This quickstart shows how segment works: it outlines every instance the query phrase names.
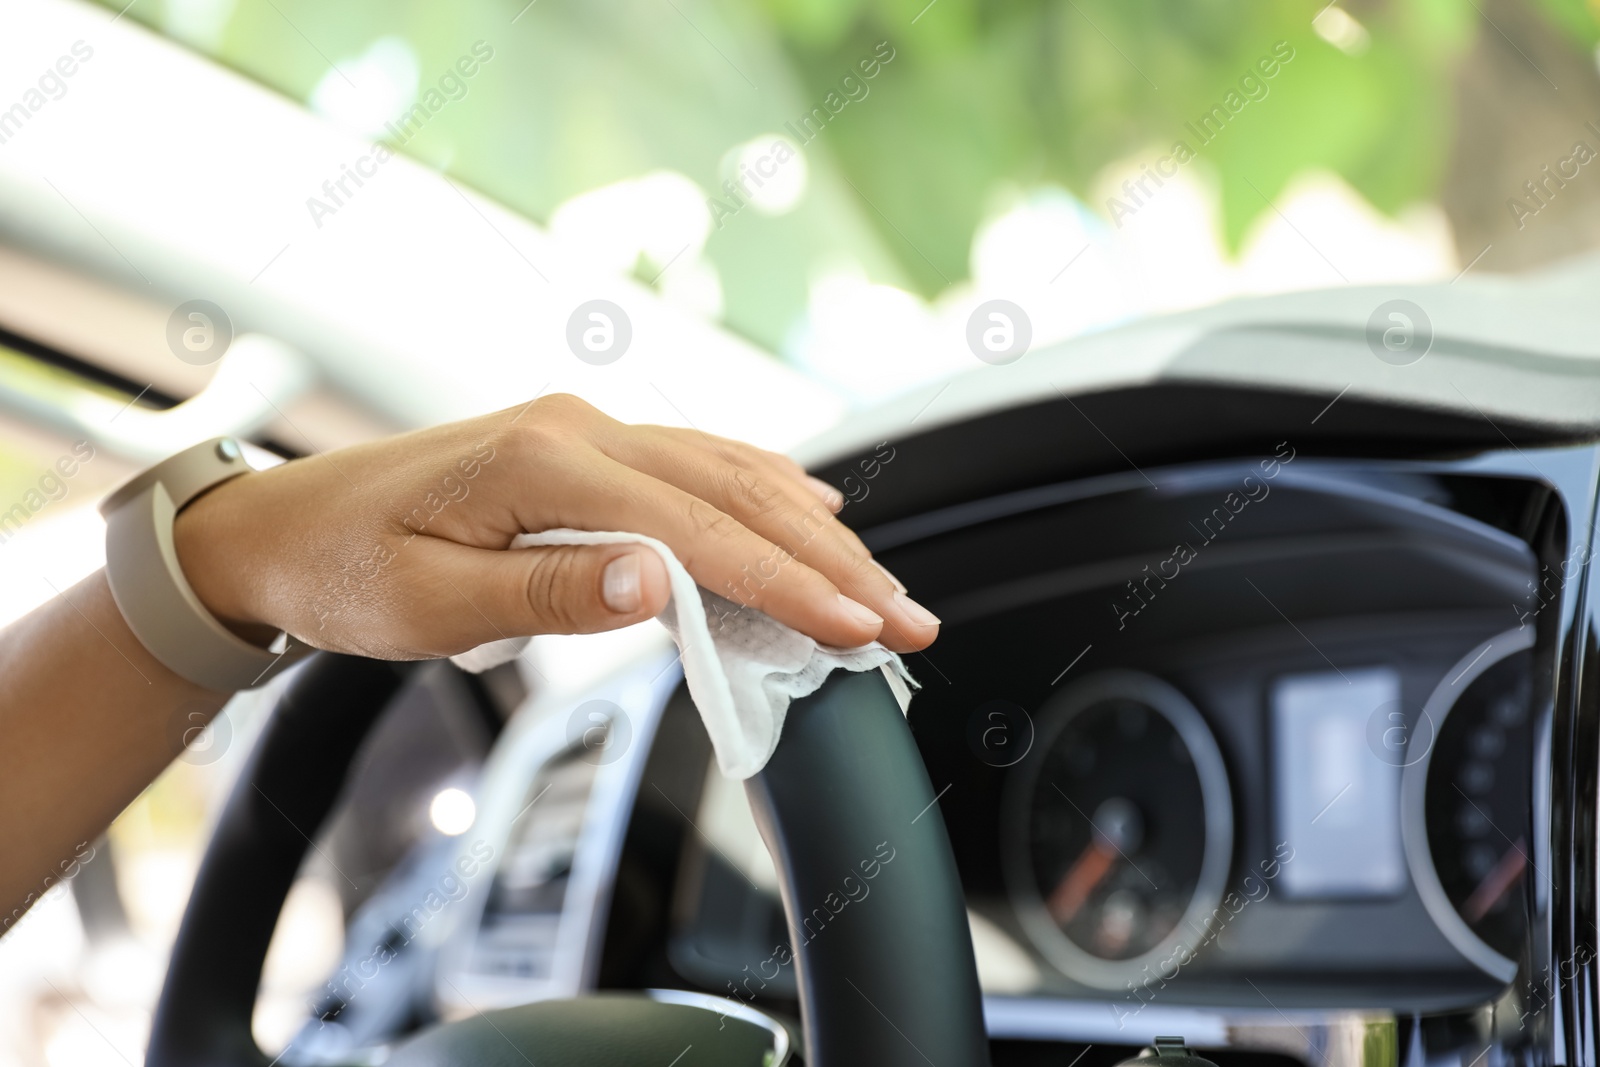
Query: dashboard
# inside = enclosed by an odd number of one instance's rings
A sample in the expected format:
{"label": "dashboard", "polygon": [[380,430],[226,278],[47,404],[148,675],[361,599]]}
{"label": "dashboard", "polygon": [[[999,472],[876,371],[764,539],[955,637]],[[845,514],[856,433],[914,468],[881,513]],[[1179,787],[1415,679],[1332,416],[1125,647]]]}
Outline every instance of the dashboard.
{"label": "dashboard", "polygon": [[1467,487],[1418,472],[1324,464],[1301,457],[1297,467],[1231,464],[1150,473],[1157,486],[1117,487],[910,544],[889,566],[915,576],[963,539],[962,557],[1000,569],[1042,557],[1063,562],[1039,575],[973,574],[940,605],[951,623],[925,670],[914,724],[937,786],[951,784],[944,806],[972,907],[1021,943],[1039,965],[1038,990],[1065,996],[1110,992],[1117,1010],[1137,1010],[1159,990],[1163,1001],[1437,1010],[1490,998],[1513,977],[1527,934],[1534,810],[1531,769],[1537,746],[1535,626],[1521,608],[1539,566],[1528,543],[1461,507]]}
{"label": "dashboard", "polygon": [[[1163,488],[1126,484],[930,538],[884,557],[921,590],[944,576],[935,609],[948,623],[939,643],[912,663],[923,685],[909,713],[956,850],[970,909],[987,930],[978,951],[1000,938],[1028,964],[997,980],[1007,993],[1104,1000],[1117,1018],[1152,1001],[1437,1011],[1490,999],[1512,978],[1525,945],[1534,872],[1532,764],[1539,748],[1534,626],[1521,607],[1537,567],[1528,543],[1445,505],[1460,489],[1422,475],[1365,475],[1303,461],[1205,541],[1201,523],[1239,487],[1265,484],[1241,464],[1151,473]],[[739,939],[725,917],[756,911],[753,866],[728,859],[749,849],[723,841],[699,852],[698,900],[678,938],[683,965],[708,980]],[[1171,560],[1173,543],[1192,549],[1181,569],[1144,556],[1145,546]],[[770,940],[775,914],[754,925]]]}

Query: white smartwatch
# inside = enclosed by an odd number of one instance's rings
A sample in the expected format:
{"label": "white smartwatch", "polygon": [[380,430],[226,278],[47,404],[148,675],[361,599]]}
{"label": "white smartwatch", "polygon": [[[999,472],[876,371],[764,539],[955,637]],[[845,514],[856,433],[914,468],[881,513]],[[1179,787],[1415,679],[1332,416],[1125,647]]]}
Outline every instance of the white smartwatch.
{"label": "white smartwatch", "polygon": [[113,598],[133,633],[152,655],[179,676],[213,691],[228,692],[260,685],[314,649],[284,634],[273,645],[279,652],[247,642],[228,629],[204,607],[180,569],[172,533],[177,513],[200,494],[223,482],[251,471],[236,440],[223,436],[190,447],[138,475],[108,496],[99,507],[107,523],[106,572]]}

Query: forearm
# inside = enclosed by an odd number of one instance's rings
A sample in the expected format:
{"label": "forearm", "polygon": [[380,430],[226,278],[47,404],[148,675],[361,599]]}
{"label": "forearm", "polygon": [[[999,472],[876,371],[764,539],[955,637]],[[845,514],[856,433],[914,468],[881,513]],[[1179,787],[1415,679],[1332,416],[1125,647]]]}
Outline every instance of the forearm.
{"label": "forearm", "polygon": [[178,753],[189,729],[208,720],[227,699],[177,677],[146,651],[128,628],[116,606],[103,571],[95,573],[0,633],[0,808],[0,934],[59,877],[84,842],[93,841]]}

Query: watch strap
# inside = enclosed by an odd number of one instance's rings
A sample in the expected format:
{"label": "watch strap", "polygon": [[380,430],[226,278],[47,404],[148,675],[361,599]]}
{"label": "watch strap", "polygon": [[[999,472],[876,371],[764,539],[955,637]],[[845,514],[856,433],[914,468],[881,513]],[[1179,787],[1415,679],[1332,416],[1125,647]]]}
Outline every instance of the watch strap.
{"label": "watch strap", "polygon": [[106,572],[112,595],[127,624],[146,649],[174,673],[210,690],[228,692],[260,685],[314,649],[284,634],[281,653],[260,647],[234,634],[205,608],[182,572],[175,548],[174,523],[179,510],[206,490],[251,471],[236,440],[225,436],[197,444],[144,471],[112,493],[99,507],[107,523]]}

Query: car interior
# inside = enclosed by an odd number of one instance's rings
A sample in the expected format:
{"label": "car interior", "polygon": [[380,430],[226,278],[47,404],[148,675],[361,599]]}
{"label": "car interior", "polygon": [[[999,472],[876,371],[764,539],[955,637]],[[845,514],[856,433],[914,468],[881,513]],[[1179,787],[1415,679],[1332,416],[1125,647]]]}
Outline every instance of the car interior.
{"label": "car interior", "polygon": [[[922,686],[908,714],[910,784],[859,722],[870,693],[847,702],[826,771],[807,764],[786,817],[720,774],[669,644],[657,642],[581,694],[542,697],[442,666],[347,665],[352,678],[306,673],[284,703],[313,718],[327,768],[273,764],[301,746],[271,734],[245,776],[297,775],[311,822],[326,812],[324,858],[279,825],[225,832],[263,812],[237,784],[196,885],[154,1026],[166,1062],[197,1062],[199,1019],[247,1022],[268,934],[297,863],[392,872],[354,902],[344,955],[293,1043],[307,1062],[344,1063],[425,1021],[599,990],[707,998],[798,1021],[809,953],[848,948],[855,977],[903,989],[908,965],[937,976],[933,1023],[957,1014],[962,986],[937,959],[938,931],[897,921],[938,897],[936,885],[858,877],[838,838],[862,837],[866,868],[888,873],[918,821],[943,816],[993,1064],[1128,1059],[1159,1036],[1176,1035],[1216,1062],[1364,1062],[1370,1055],[1529,1056],[1559,1033],[1557,988],[1591,960],[1567,924],[1591,905],[1546,872],[1584,861],[1578,784],[1551,771],[1582,746],[1578,696],[1555,664],[1582,654],[1562,567],[1588,555],[1571,520],[1594,509],[1594,448],[1528,425],[1497,449],[1471,421],[1354,404],[1289,445],[1321,400],[1256,390],[1166,387],[1041,404],[1052,431],[1017,440],[1008,411],[900,442],[879,476],[906,484],[863,518],[867,542],[931,598],[950,630],[916,664]],[[400,849],[362,833],[401,780],[440,780],[439,760],[482,760],[473,830]],[[1176,464],[1093,445],[1091,423],[1133,436],[1140,419],[1192,443],[1183,410],[1231,411],[1226,430]],[[759,825],[798,817],[827,843],[788,841],[777,860],[823,867],[808,897],[767,851]],[[954,470],[972,453],[1033,468],[1001,491],[972,497]],[[883,1039],[905,1062],[921,1054],[892,1021],[855,1018],[848,1048]],[[883,791],[917,822],[879,815],[858,790]],[[879,462],[870,450],[819,468],[837,478]],[[329,738],[326,708],[340,707],[346,737]],[[461,903],[434,923],[428,893]],[[253,959],[242,953],[244,916],[257,923]],[[892,895],[896,909],[872,914],[872,893]]]}
{"label": "car interior", "polygon": [[[1271,282],[1093,317],[1102,285],[1158,285],[1156,259],[1110,282],[1120,224],[1079,225],[1101,203],[1052,171],[1094,258],[1076,290],[983,288],[938,305],[919,266],[891,271],[859,249],[869,228],[910,240],[863,195],[843,214],[797,217],[696,174],[688,205],[703,226],[684,272],[722,280],[716,308],[669,274],[676,235],[604,262],[606,232],[675,197],[647,127],[681,121],[692,142],[748,104],[696,105],[698,87],[663,90],[658,113],[579,135],[544,117],[516,133],[602,158],[581,181],[612,193],[554,211],[521,203],[459,112],[488,96],[514,114],[508,67],[546,58],[552,86],[691,46],[701,54],[655,76],[797,82],[786,115],[861,34],[823,48],[826,20],[890,17],[807,2],[788,12],[673,3],[627,30],[520,3],[320,14],[312,4],[20,2],[0,40],[0,69],[30,70],[65,47],[79,73],[0,145],[0,470],[4,623],[106,559],[93,501],[153,460],[221,434],[262,467],[554,392],[574,392],[623,419],[686,425],[779,448],[845,496],[841,521],[944,622],[934,645],[904,657],[913,692],[886,671],[837,671],[790,705],[772,762],[744,782],[721,774],[673,636],[653,622],[606,634],[536,637],[521,656],[487,670],[316,653],[181,736],[188,749],[34,911],[0,936],[0,1067],[127,1062],[154,1067],[851,1064],[1117,1067],[1574,1067],[1593,1063],[1600,1034],[1595,520],[1600,506],[1599,200],[1571,176],[1538,206],[1573,212],[1562,239],[1474,271],[1477,234],[1460,214],[1448,258],[1401,270],[1398,231],[1360,230],[1377,267],[1313,284],[1294,272],[1329,256],[1299,243]],[[1541,59],[1600,121],[1600,11],[1578,5],[1471,4],[1449,20],[1426,4],[1337,2],[1294,10],[1299,60],[1228,122],[1242,126],[1316,64],[1400,62],[1403,16],[1472,23],[1496,58],[1457,72],[1454,159],[1472,162],[1471,109],[1487,85],[1542,86]],[[967,86],[959,47],[916,43],[918,28],[986,40],[1001,12],[907,8],[870,84],[798,141],[810,200],[851,195],[851,158],[884,128],[846,125],[898,99],[900,67],[929,62]],[[1169,38],[1271,54],[1256,17],[1149,2],[1127,23],[1107,4],[1031,4],[1109,66],[1139,25],[1190,19]],[[418,138],[348,124],[371,101],[311,44],[349,29],[334,52],[354,72],[406,70],[421,100],[435,53],[476,57]],[[873,281],[845,295],[815,284],[804,326],[755,325],[779,266],[811,241],[855,250]],[[569,313],[589,299],[625,309],[633,340],[614,367],[570,343]],[[188,362],[170,340],[171,316],[203,297],[229,325],[220,361]],[[1035,196],[983,232],[1036,239],[1051,272],[1070,258]],[[909,300],[950,343],[871,363]],[[972,149],[940,125],[980,130],[954,85],[907,140]],[[360,146],[390,145],[370,189],[315,192]],[[490,17],[538,42],[457,48],[454,39]],[[1487,197],[1503,250],[1532,219],[1505,212],[1514,184]],[[1306,235],[1266,197],[1250,209],[1285,242]],[[446,36],[402,62],[405,18]],[[559,119],[580,126],[603,97],[575,89]],[[38,500],[39,457],[76,456]],[[1295,162],[1283,125],[1248,145]],[[848,311],[862,332],[859,348],[827,340]],[[1566,67],[1547,21],[1584,44]],[[631,98],[651,77],[615,70]]]}

